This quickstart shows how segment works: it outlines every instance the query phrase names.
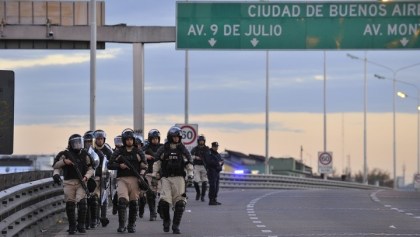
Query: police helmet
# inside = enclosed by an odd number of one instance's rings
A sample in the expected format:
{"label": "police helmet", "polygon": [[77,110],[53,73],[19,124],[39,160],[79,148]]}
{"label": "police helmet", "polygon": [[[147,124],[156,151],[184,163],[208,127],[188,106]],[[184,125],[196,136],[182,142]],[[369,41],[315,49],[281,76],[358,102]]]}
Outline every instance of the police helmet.
{"label": "police helmet", "polygon": [[205,136],[201,134],[201,135],[198,136],[197,140],[198,144],[200,141],[204,141],[205,144],[206,140]]}
{"label": "police helmet", "polygon": [[151,129],[148,133],[148,140],[150,143],[153,138],[158,138],[159,143],[160,141],[160,134],[159,130],[155,129]]}
{"label": "police helmet", "polygon": [[94,137],[94,132],[92,131],[88,131],[84,133],[83,137],[84,141],[93,141]]}
{"label": "police helmet", "polygon": [[170,142],[173,142],[173,137],[179,137],[181,142],[182,138],[182,131],[179,127],[173,126],[168,130],[167,136],[167,140]]}
{"label": "police helmet", "polygon": [[131,129],[129,128],[125,128],[127,129],[124,129],[121,135],[123,144],[124,146],[126,145],[126,141],[128,138],[132,138],[134,143],[133,145],[136,145],[136,141],[134,133],[135,132]]}
{"label": "police helmet", "polygon": [[117,135],[114,139],[114,143],[116,147],[120,147],[123,146],[122,137],[121,135]]}
{"label": "police helmet", "polygon": [[95,139],[102,138],[103,138],[105,142],[106,138],[106,134],[105,131],[104,131],[100,129],[99,129],[95,131],[94,132],[94,137]]}
{"label": "police helmet", "polygon": [[144,139],[142,135],[138,134],[134,134],[135,139],[136,143],[141,145],[144,146]]}
{"label": "police helmet", "polygon": [[74,150],[80,150],[84,148],[84,142],[82,136],[78,134],[74,134],[70,136],[68,140],[68,148]]}

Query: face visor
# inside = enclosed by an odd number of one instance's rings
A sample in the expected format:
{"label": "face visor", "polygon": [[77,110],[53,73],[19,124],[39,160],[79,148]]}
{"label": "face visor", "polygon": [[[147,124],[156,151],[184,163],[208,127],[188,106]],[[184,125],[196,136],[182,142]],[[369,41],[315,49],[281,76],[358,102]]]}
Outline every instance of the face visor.
{"label": "face visor", "polygon": [[122,146],[123,146],[122,138],[119,136],[114,138],[114,142],[115,146],[119,147]]}
{"label": "face visor", "polygon": [[95,131],[94,134],[95,139],[102,138],[104,138],[105,139],[106,137],[106,133],[103,131]]}
{"label": "face visor", "polygon": [[84,142],[82,137],[76,137],[71,139],[70,138],[69,143],[71,148],[75,150],[79,150],[84,148]]}

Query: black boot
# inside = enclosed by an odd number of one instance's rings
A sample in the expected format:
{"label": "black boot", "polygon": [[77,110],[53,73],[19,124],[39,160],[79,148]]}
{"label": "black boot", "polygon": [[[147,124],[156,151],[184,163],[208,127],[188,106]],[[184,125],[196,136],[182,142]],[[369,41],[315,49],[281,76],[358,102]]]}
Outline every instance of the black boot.
{"label": "black boot", "polygon": [[69,234],[72,235],[76,233],[76,215],[75,211],[76,205],[74,202],[66,202],[66,212],[69,224]]}
{"label": "black boot", "polygon": [[196,200],[199,200],[200,198],[200,190],[199,183],[198,182],[194,182],[194,186],[196,191]]}
{"label": "black boot", "polygon": [[143,218],[145,206],[146,204],[146,198],[143,194],[138,200],[138,205],[139,211],[138,215],[139,213],[139,218]]}
{"label": "black boot", "polygon": [[97,220],[98,222],[99,201],[98,197],[95,195],[91,197],[89,201],[90,217],[90,228],[96,228],[98,224]]}
{"label": "black boot", "polygon": [[135,233],[135,225],[137,214],[138,207],[137,202],[138,201],[130,201],[129,204],[129,209],[128,224],[127,229],[129,233]]}
{"label": "black boot", "polygon": [[149,207],[150,215],[149,221],[155,221],[157,216],[156,209],[156,195],[153,191],[149,190],[148,189],[147,198],[147,202]]}
{"label": "black boot", "polygon": [[88,200],[87,209],[87,210],[85,222],[85,229],[88,230],[90,229],[91,218],[89,217],[91,216],[90,207],[89,201]]}
{"label": "black boot", "polygon": [[107,217],[107,211],[108,203],[106,202],[104,202],[101,206],[100,210],[101,214],[100,220],[102,225],[102,227],[106,227],[109,223],[109,219]]}
{"label": "black boot", "polygon": [[174,234],[181,234],[179,227],[186,204],[185,201],[181,200],[175,204],[174,216],[173,218],[172,229]]}
{"label": "black boot", "polygon": [[112,214],[115,215],[118,213],[118,196],[116,192],[115,193],[113,197],[112,203],[113,205]]}
{"label": "black boot", "polygon": [[124,198],[120,198],[118,204],[118,214],[119,226],[117,230],[119,232],[124,232],[126,231],[126,227],[127,213],[127,207],[128,201]]}
{"label": "black boot", "polygon": [[161,199],[159,203],[160,209],[160,213],[163,220],[163,228],[164,232],[169,232],[170,222],[171,221],[170,217],[169,208],[170,210],[169,203],[167,202],[162,200]]}
{"label": "black boot", "polygon": [[78,204],[78,220],[77,229],[79,233],[86,233],[85,224],[86,220],[87,206],[87,201],[86,199],[82,199]]}
{"label": "black boot", "polygon": [[218,205],[215,199],[210,199],[209,204],[210,205]]}
{"label": "black boot", "polygon": [[207,188],[207,182],[202,182],[202,188],[201,192],[202,190],[201,197],[201,201],[204,202],[205,200],[205,196]]}

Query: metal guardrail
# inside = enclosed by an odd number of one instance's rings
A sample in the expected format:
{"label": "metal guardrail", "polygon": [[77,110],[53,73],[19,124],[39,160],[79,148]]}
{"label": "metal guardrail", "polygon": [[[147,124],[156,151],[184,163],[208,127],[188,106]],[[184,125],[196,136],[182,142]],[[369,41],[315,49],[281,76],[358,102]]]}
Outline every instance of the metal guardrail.
{"label": "metal guardrail", "polygon": [[[65,215],[65,209],[63,193],[63,187],[53,183],[51,176],[50,177],[18,185],[0,192],[0,229],[2,237],[21,236],[39,236],[42,232],[62,219]],[[390,189],[388,188],[343,181],[337,181],[276,175],[263,175],[241,174],[224,173],[222,172],[220,176],[220,188],[250,188],[254,189],[258,188],[265,189],[341,189],[345,188],[356,189]]]}
{"label": "metal guardrail", "polygon": [[52,177],[52,170],[48,171],[35,171],[21,172],[4,174],[0,174],[0,191],[4,190],[11,187],[15,186],[19,184],[27,183],[32,181],[39,180],[45,178]]}
{"label": "metal guardrail", "polygon": [[263,175],[241,174],[223,173],[223,171],[220,175],[220,181],[219,186],[225,188],[250,188],[273,189],[340,189],[344,188],[359,189],[390,189],[387,187],[380,187],[376,186],[344,181],[336,181],[319,179],[288,176],[278,175]]}
{"label": "metal guardrail", "polygon": [[50,226],[51,226],[58,222],[63,217],[65,209],[63,193],[63,187],[56,184],[55,185],[51,178],[47,178],[19,185],[18,185],[0,192],[0,200],[1,204],[0,213],[0,229],[2,237],[21,236],[37,236]]}

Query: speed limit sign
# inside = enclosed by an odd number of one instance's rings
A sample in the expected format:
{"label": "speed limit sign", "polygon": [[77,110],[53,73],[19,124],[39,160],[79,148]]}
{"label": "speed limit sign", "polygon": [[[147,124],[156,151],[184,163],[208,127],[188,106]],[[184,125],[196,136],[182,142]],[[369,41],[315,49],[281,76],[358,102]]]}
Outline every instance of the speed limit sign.
{"label": "speed limit sign", "polygon": [[414,185],[415,189],[418,189],[416,190],[420,189],[420,174],[415,174],[414,177]]}
{"label": "speed limit sign", "polygon": [[198,131],[198,124],[176,124],[176,126],[180,128],[182,131],[182,143],[186,146],[188,150],[190,150],[197,145]]}
{"label": "speed limit sign", "polygon": [[331,174],[333,171],[333,167],[332,163],[333,159],[332,156],[332,152],[318,152],[318,172],[321,174]]}

